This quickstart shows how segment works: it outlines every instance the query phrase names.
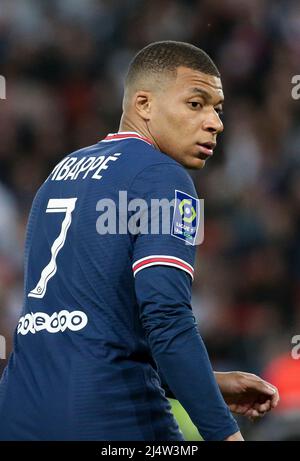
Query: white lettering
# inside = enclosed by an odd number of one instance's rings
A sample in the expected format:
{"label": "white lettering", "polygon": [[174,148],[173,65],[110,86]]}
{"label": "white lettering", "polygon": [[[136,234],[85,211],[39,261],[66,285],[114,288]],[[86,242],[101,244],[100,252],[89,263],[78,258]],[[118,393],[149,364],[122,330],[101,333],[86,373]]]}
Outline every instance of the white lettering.
{"label": "white lettering", "polygon": [[[55,167],[50,175],[52,180],[58,181],[63,180],[75,180],[78,178],[83,179],[90,178],[98,180],[102,178],[102,175],[98,174],[103,170],[107,170],[109,167],[109,162],[118,160],[121,153],[117,153],[108,157],[102,156],[97,156],[83,157],[79,159],[76,157],[67,157],[64,159]],[[91,177],[90,173],[94,172]]]}
{"label": "white lettering", "polygon": [[78,331],[84,328],[88,322],[88,317],[83,311],[76,311],[70,312],[66,310],[63,310],[59,312],[55,312],[50,316],[44,312],[28,313],[20,318],[17,328],[17,334],[27,335],[29,333],[35,334],[37,332],[45,330],[51,333],[63,332],[67,329],[74,331]]}
{"label": "white lettering", "polygon": [[107,163],[111,162],[109,161],[114,161],[118,160],[118,157],[110,156],[101,164],[101,165],[96,172],[92,177],[94,179],[100,179],[103,177],[98,173],[102,170],[106,170],[108,168]]}

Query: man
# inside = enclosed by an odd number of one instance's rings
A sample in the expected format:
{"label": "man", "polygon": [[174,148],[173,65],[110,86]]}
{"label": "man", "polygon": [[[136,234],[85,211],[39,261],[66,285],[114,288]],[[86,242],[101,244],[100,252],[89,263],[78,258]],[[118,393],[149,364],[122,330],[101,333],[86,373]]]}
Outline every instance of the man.
{"label": "man", "polygon": [[[213,373],[205,347],[198,333],[191,307],[191,290],[195,252],[195,229],[183,232],[180,225],[196,219],[197,198],[193,183],[183,167],[198,169],[203,167],[215,148],[217,136],[224,128],[219,116],[222,109],[223,95],[219,72],[209,57],[201,50],[189,44],[169,41],[150,44],[136,55],[131,64],[126,78],[123,111],[119,132],[108,136],[97,144],[70,154],[58,164],[37,193],[29,219],[25,252],[25,293],[23,311],[15,336],[15,347],[0,386],[0,440],[184,440],[170,411],[170,405],[162,386],[163,382],[186,409],[205,440],[243,440],[229,409],[255,419],[278,404],[277,389],[255,376],[245,373]],[[146,210],[157,200],[176,198],[168,232],[141,232],[141,223],[151,226],[154,218]],[[119,201],[119,192],[126,193],[129,215],[125,216]],[[137,199],[147,205],[132,225]],[[110,207],[118,214],[118,224],[111,222],[111,213],[101,213]],[[182,220],[174,229],[174,216],[180,211]],[[160,225],[164,219],[160,210],[155,216]],[[106,222],[108,232],[102,232]]]}

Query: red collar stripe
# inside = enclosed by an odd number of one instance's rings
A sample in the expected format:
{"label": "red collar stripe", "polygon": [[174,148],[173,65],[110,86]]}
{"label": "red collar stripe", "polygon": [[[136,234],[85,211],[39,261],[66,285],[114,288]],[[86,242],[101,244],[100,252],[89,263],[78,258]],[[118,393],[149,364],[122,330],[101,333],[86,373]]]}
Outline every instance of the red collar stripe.
{"label": "red collar stripe", "polygon": [[188,273],[194,279],[194,269],[190,264],[183,260],[179,258],[171,256],[159,255],[153,255],[140,259],[134,263],[132,267],[134,276],[141,270],[155,265],[165,265],[181,269]]}
{"label": "red collar stripe", "polygon": [[142,136],[135,132],[119,132],[117,133],[112,133],[107,135],[102,141],[104,142],[117,141],[131,139],[136,139],[141,140],[151,145],[153,145],[153,143],[147,138]]}

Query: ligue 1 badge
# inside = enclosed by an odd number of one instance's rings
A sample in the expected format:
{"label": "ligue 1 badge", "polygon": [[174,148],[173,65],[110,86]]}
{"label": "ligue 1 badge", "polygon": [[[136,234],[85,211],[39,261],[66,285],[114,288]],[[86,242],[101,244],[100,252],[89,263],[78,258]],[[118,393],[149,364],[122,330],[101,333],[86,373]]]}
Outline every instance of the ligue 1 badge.
{"label": "ligue 1 badge", "polygon": [[172,224],[171,235],[184,241],[188,244],[194,245],[202,243],[204,231],[203,221],[204,215],[204,200],[197,199],[188,194],[178,190],[175,190],[175,200],[173,220]]}

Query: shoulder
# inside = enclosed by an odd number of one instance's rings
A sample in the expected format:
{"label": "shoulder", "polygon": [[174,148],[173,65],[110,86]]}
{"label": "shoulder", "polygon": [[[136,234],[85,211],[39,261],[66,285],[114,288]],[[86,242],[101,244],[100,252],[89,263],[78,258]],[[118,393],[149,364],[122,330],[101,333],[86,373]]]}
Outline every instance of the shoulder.
{"label": "shoulder", "polygon": [[135,134],[126,134],[126,138],[123,133],[109,135],[98,144],[102,152],[112,154],[118,155],[120,160],[118,163],[119,168],[116,171],[117,175],[121,173],[123,179],[129,187],[138,183],[151,185],[166,184],[172,184],[175,186],[184,184],[191,188],[193,183],[189,175],[182,165],[168,155],[155,148],[147,139]]}
{"label": "shoulder", "polygon": [[192,180],[189,174],[185,168],[175,160],[152,147],[150,145],[145,152],[146,159],[136,164],[135,173],[131,178],[130,189],[134,195],[139,194],[154,197],[165,197],[174,196],[175,190],[183,191],[197,198],[197,194]]}
{"label": "shoulder", "polygon": [[155,183],[155,184],[169,182],[175,185],[177,181],[193,185],[193,182],[190,176],[183,166],[174,159],[166,154],[160,151],[151,145],[144,143],[140,147],[141,142],[132,141],[131,160],[134,165],[134,173],[132,177],[132,182],[144,180],[148,179]]}

